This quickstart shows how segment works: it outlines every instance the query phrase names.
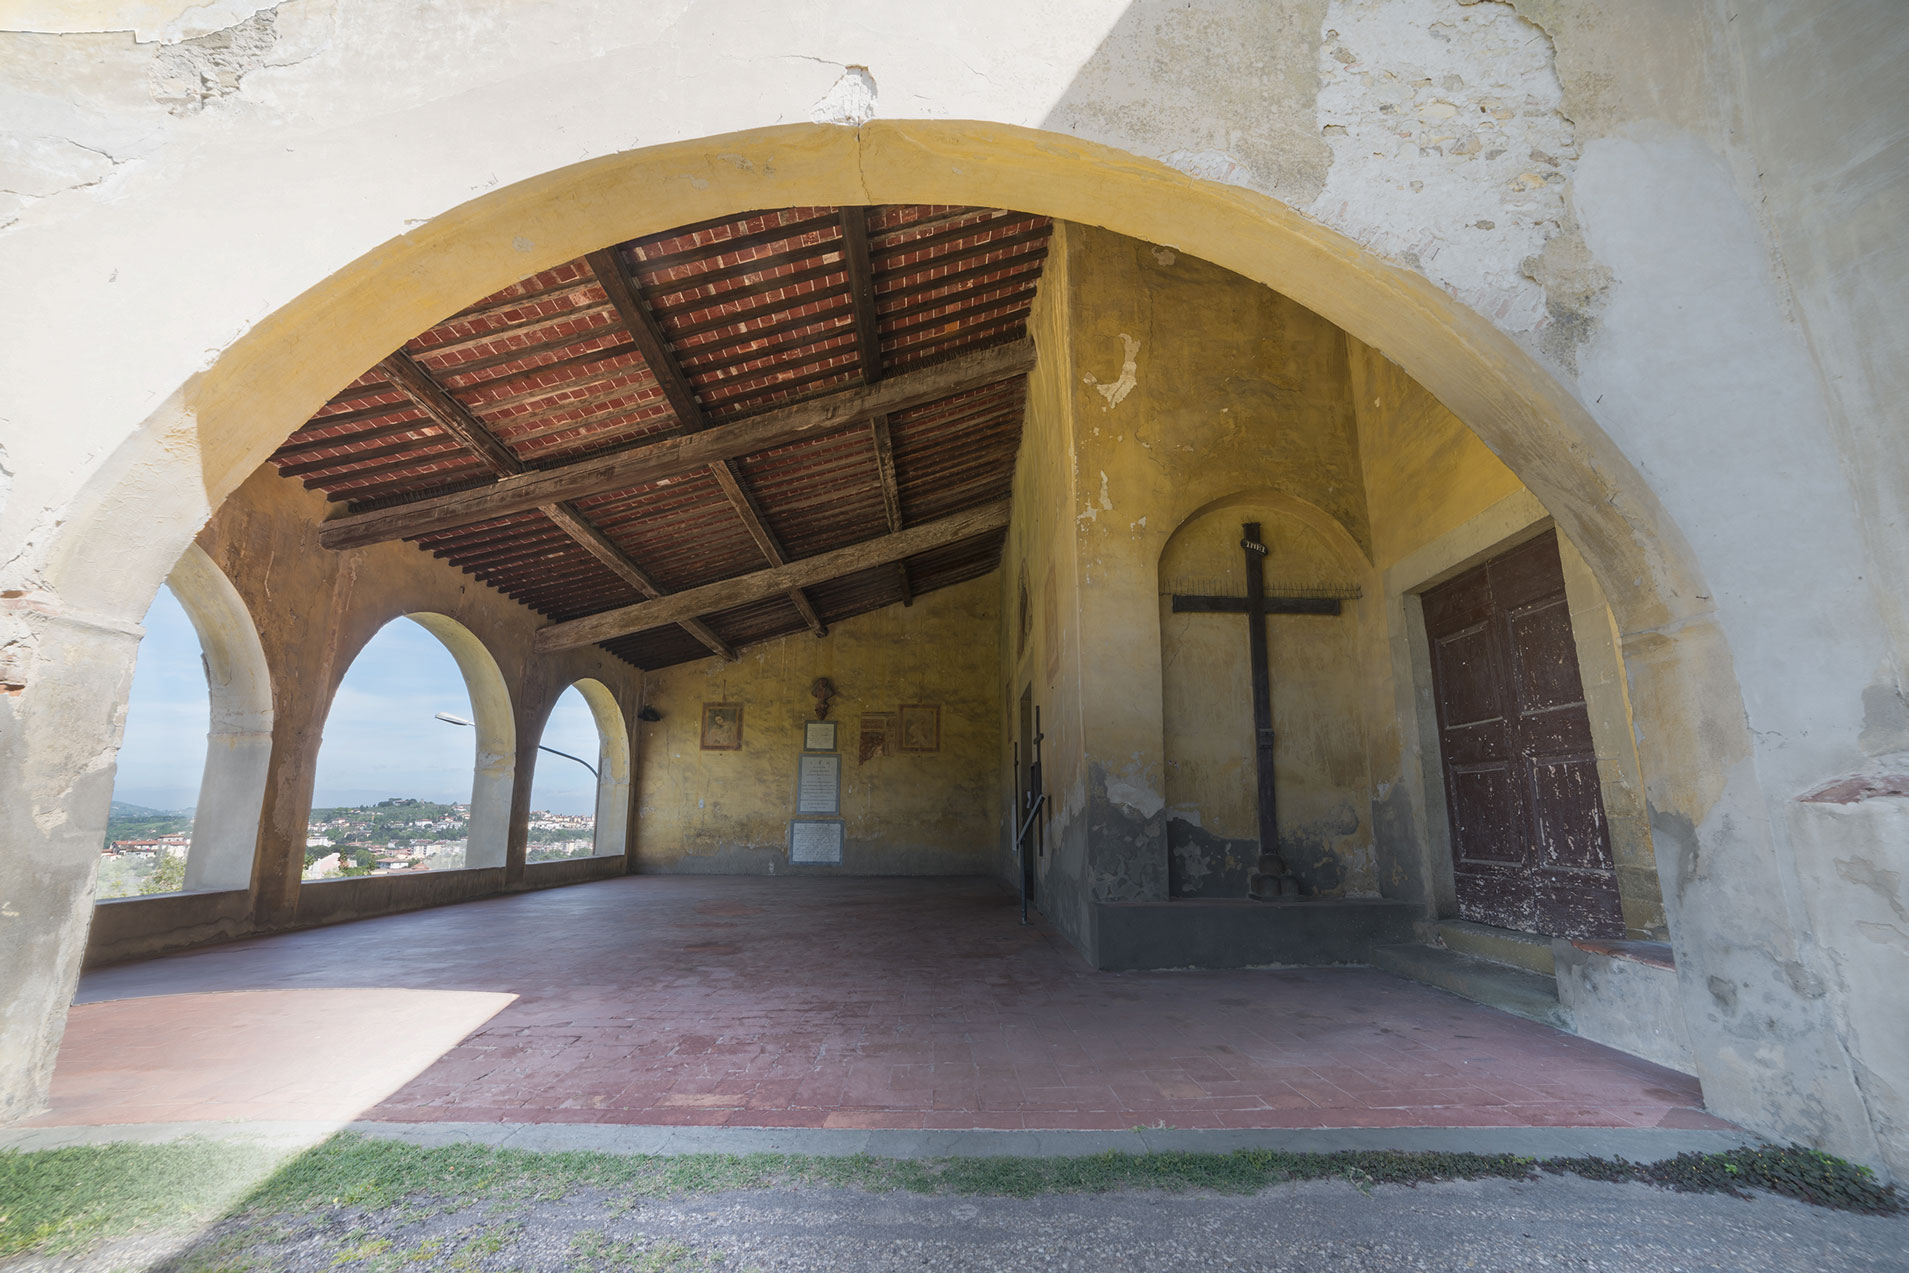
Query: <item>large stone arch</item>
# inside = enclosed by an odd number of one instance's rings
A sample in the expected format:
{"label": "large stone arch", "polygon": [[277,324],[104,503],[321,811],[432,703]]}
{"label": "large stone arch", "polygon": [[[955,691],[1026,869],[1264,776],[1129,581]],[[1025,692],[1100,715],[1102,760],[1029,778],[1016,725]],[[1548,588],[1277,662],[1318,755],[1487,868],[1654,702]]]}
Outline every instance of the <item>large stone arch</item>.
{"label": "large stone arch", "polygon": [[[611,242],[753,207],[876,202],[973,203],[1024,209],[1174,246],[1280,291],[1394,360],[1467,424],[1544,503],[1596,572],[1622,631],[1659,848],[1691,1015],[1704,1021],[1699,1064],[1715,1107],[1767,1130],[1854,1148],[1873,1141],[1822,1005],[1809,1000],[1792,866],[1775,851],[1753,769],[1741,690],[1709,597],[1684,536],[1640,475],[1570,392],[1510,337],[1423,277],[1395,266],[1272,199],[1063,135],[988,123],[886,120],[854,128],[802,124],[661,145],[561,167],[461,205],[367,253],[252,325],[206,368],[176,390],[93,473],[45,550],[40,578],[50,596],[37,657],[98,676],[50,675],[34,686],[22,740],[40,764],[85,777],[111,760],[51,742],[49,737],[113,686],[131,657],[128,627],[207,515],[339,386],[425,326],[514,280]],[[105,804],[99,786],[60,776],[39,784],[34,800]],[[51,861],[68,841],[13,818],[7,829]],[[1759,1005],[1709,995],[1705,977],[1785,999]],[[30,942],[59,942],[64,915],[41,916]],[[61,882],[55,912],[84,903]],[[42,1067],[51,1055],[36,1043],[25,1050]]]}

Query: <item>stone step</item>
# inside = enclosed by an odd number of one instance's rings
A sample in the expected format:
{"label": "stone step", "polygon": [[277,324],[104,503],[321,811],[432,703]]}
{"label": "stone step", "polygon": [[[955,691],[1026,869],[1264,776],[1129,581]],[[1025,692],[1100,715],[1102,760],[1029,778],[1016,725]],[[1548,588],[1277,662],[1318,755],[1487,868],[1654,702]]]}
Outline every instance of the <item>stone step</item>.
{"label": "stone step", "polygon": [[1555,975],[1551,938],[1536,934],[1504,929],[1464,920],[1443,920],[1437,924],[1438,937],[1445,947],[1455,952],[1525,969],[1550,977]]}
{"label": "stone step", "polygon": [[1558,1000],[1555,977],[1434,946],[1418,944],[1375,946],[1371,958],[1373,966],[1419,982],[1444,989],[1476,1002],[1563,1030],[1572,1030],[1571,1015]]}

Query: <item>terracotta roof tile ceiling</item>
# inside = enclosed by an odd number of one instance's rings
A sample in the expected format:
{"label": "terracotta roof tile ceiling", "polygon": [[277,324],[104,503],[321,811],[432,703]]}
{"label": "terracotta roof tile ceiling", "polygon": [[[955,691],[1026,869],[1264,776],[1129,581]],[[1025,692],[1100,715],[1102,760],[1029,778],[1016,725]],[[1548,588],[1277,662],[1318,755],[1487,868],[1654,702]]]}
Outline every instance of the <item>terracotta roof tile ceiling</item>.
{"label": "terracotta roof tile ceiling", "polygon": [[[421,333],[335,395],[271,457],[281,475],[322,491],[347,514],[398,508],[726,426],[1022,341],[1052,230],[1046,217],[986,208],[908,205],[859,208],[799,207],[737,215],[626,242],[525,278]],[[871,541],[1008,499],[1024,413],[1025,371],[952,386],[935,397],[662,478],[400,536],[560,623]],[[603,646],[640,667],[661,667],[812,629],[988,573],[998,564],[1005,532],[995,528],[885,564],[606,640]]]}

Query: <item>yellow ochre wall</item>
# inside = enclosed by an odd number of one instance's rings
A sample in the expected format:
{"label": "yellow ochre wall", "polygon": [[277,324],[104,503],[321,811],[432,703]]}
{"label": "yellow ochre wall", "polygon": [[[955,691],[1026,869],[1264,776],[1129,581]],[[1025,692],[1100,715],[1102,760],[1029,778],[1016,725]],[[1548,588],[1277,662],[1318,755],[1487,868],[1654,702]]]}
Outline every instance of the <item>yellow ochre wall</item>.
{"label": "yellow ochre wall", "polygon": [[[1025,570],[1031,595],[1032,631],[1002,688],[1004,761],[1018,733],[1018,698],[1030,684],[1043,711],[1048,789],[1055,806],[1038,872],[1041,907],[1086,948],[1095,903],[1162,901],[1169,896],[1168,737],[1221,751],[1250,744],[1250,732],[1225,738],[1236,699],[1230,677],[1246,669],[1245,624],[1210,616],[1217,629],[1234,628],[1224,676],[1193,673],[1175,683],[1173,707],[1167,708],[1160,612],[1161,556],[1177,527],[1215,503],[1251,494],[1328,538],[1349,562],[1340,572],[1363,579],[1369,540],[1343,337],[1337,328],[1287,298],[1204,261],[1088,226],[1059,225],[1033,326],[1042,361],[1031,382],[1027,428],[1017,470],[1015,514],[1003,567],[1003,640],[1014,649],[1018,579]],[[1323,891],[1370,889],[1368,798],[1356,721],[1323,763],[1296,748],[1294,810],[1331,827],[1306,827]],[[1285,710],[1295,719],[1358,716],[1360,700],[1348,647],[1331,682],[1281,679]],[[1190,825],[1211,816],[1230,829],[1252,810],[1252,794],[1215,775],[1176,808]],[[1357,607],[1342,625],[1358,632]]]}
{"label": "yellow ochre wall", "polygon": [[[1073,547],[1074,498],[1073,427],[1070,385],[1073,375],[1068,287],[1071,245],[1080,230],[1069,223],[1056,223],[1029,326],[1040,360],[1029,377],[1026,415],[1013,483],[1013,515],[1002,554],[1000,620],[1002,730],[998,751],[1004,809],[1017,812],[1002,828],[1003,876],[1017,881],[1019,868],[1011,840],[1019,814],[1028,756],[1016,767],[1022,693],[1040,710],[1046,805],[1025,846],[1034,861],[1034,896],[1042,911],[1082,950],[1091,945],[1091,874],[1085,825],[1086,777],[1080,692],[1083,655],[1079,622],[1078,562]],[[1026,578],[1024,639],[1021,578]]]}
{"label": "yellow ochre wall", "polygon": [[[712,658],[649,673],[644,699],[663,719],[639,725],[639,805],[636,870],[661,873],[977,874],[997,871],[1001,806],[994,765],[1001,720],[997,691],[998,579],[992,574],[832,625],[827,638],[795,635],[744,650],[735,664]],[[832,679],[837,693],[827,718],[838,723],[845,844],[841,866],[789,863],[787,842],[805,721],[815,719],[811,686],[820,676]],[[939,752],[881,754],[862,762],[857,751],[861,717],[922,702],[941,706]],[[743,744],[740,751],[700,750],[701,705],[716,702],[743,704]]]}

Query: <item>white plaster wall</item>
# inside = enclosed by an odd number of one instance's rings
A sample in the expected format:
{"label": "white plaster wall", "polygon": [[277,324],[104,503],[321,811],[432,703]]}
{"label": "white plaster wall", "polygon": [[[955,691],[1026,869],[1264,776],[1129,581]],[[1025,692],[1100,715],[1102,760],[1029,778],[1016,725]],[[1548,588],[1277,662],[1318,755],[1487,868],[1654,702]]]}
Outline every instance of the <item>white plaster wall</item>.
{"label": "white plaster wall", "polygon": [[[1641,0],[1236,0],[1192,7],[1152,0],[978,0],[959,6],[677,0],[638,7],[606,0],[534,6],[507,0],[288,0],[284,4],[15,0],[0,4],[0,606],[0,688],[23,681],[36,656],[25,607],[119,623],[128,604],[101,571],[46,596],[59,530],[87,484],[105,490],[120,442],[240,334],[344,264],[491,189],[596,156],[792,120],[977,119],[1071,133],[1279,199],[1461,297],[1548,364],[1634,463],[1690,542],[1717,604],[1757,747],[1720,808],[1757,810],[1778,847],[1776,879],[1743,883],[1788,924],[1808,925],[1784,811],[1793,795],[1902,743],[1903,588],[1900,337],[1909,326],[1900,232],[1881,210],[1904,180],[1900,13],[1891,0],[1838,0],[1819,26],[1779,0],[1745,0],[1741,23],[1714,7]],[[167,469],[138,473],[115,499],[176,489],[202,472],[183,434]],[[155,523],[152,543],[113,544],[115,561],[176,555],[179,527]],[[1822,962],[1804,942],[1794,955],[1804,985]]]}

